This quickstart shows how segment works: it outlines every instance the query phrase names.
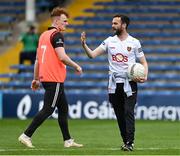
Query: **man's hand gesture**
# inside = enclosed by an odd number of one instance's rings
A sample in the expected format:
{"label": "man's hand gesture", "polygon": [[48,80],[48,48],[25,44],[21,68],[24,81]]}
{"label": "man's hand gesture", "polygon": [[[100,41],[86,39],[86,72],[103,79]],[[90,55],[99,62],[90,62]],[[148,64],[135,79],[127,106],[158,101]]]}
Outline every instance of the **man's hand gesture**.
{"label": "man's hand gesture", "polygon": [[82,45],[86,44],[86,34],[87,33],[83,32],[81,34],[81,41]]}
{"label": "man's hand gesture", "polygon": [[40,85],[40,84],[39,80],[33,80],[31,84],[31,89],[34,91],[38,89],[39,89]]}

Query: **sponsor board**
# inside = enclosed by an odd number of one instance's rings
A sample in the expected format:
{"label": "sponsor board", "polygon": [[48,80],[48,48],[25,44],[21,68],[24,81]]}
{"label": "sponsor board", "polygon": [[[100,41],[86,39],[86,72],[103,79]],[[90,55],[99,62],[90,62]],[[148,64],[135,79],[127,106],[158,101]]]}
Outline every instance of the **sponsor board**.
{"label": "sponsor board", "polygon": [[[69,105],[69,117],[73,119],[85,118],[86,119],[115,119],[115,115],[113,109],[108,101],[108,98],[106,94],[97,95],[95,94],[84,94],[67,94],[68,101]],[[180,120],[180,107],[178,103],[178,96],[174,96],[172,97],[160,95],[157,96],[153,95],[149,95],[145,96],[138,96],[138,103],[135,109],[135,115],[136,119],[153,120],[172,120],[170,121]],[[3,97],[3,102],[2,100],[3,105],[2,109],[3,113],[0,114],[3,118],[12,117],[18,118],[23,120],[34,116],[43,106],[43,94],[36,94],[4,94]],[[52,118],[58,118],[57,110],[56,109],[52,115]],[[1,106],[0,109],[1,111]]]}

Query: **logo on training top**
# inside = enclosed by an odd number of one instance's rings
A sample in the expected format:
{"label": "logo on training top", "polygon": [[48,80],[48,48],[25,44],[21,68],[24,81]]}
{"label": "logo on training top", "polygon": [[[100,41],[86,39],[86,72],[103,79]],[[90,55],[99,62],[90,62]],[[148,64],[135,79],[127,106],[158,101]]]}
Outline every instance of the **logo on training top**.
{"label": "logo on training top", "polygon": [[132,48],[133,47],[127,47],[127,50],[130,52]]}
{"label": "logo on training top", "polygon": [[142,47],[138,48],[138,51],[139,53],[143,52],[142,48],[140,48]]}
{"label": "logo on training top", "polygon": [[121,54],[122,53],[117,53],[116,55],[112,55],[112,60],[118,62],[128,62],[128,57]]}
{"label": "logo on training top", "polygon": [[58,44],[63,44],[63,42],[61,38],[55,43]]}

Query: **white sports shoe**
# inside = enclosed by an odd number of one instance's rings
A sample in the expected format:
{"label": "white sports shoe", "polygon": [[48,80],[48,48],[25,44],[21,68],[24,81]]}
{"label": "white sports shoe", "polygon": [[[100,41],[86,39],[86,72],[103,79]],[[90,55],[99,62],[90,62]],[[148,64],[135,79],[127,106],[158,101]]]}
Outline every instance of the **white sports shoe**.
{"label": "white sports shoe", "polygon": [[20,135],[18,139],[18,141],[25,145],[26,146],[30,148],[34,148],[33,144],[32,146],[31,138],[26,135],[24,133]]}
{"label": "white sports shoe", "polygon": [[74,143],[74,139],[68,139],[70,140],[65,140],[64,142],[64,146],[65,148],[74,147],[83,147],[83,144],[79,144],[75,142]]}

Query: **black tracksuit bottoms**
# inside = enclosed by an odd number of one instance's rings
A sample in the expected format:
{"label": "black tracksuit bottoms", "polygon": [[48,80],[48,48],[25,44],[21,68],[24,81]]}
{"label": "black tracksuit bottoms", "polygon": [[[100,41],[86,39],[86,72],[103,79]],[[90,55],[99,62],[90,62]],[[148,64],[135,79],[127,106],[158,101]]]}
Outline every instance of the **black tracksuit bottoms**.
{"label": "black tracksuit bottoms", "polygon": [[38,112],[29,126],[25,131],[24,133],[28,136],[31,137],[37,128],[53,113],[56,107],[57,107],[58,111],[58,122],[63,136],[63,140],[67,140],[71,138],[69,133],[68,124],[68,105],[64,91],[64,87],[63,83],[49,82],[44,82],[42,83],[44,90],[45,88],[44,103],[43,108]]}
{"label": "black tracksuit bottoms", "polygon": [[132,81],[130,81],[130,84],[132,89],[133,95],[129,97],[127,97],[127,96],[123,89],[123,83],[117,83],[116,85],[116,89],[115,94],[109,94],[109,100],[112,105],[114,109],[115,115],[116,115],[119,128],[120,132],[121,135],[124,143],[134,143],[135,127],[135,121],[134,110],[137,99],[137,83]]}

